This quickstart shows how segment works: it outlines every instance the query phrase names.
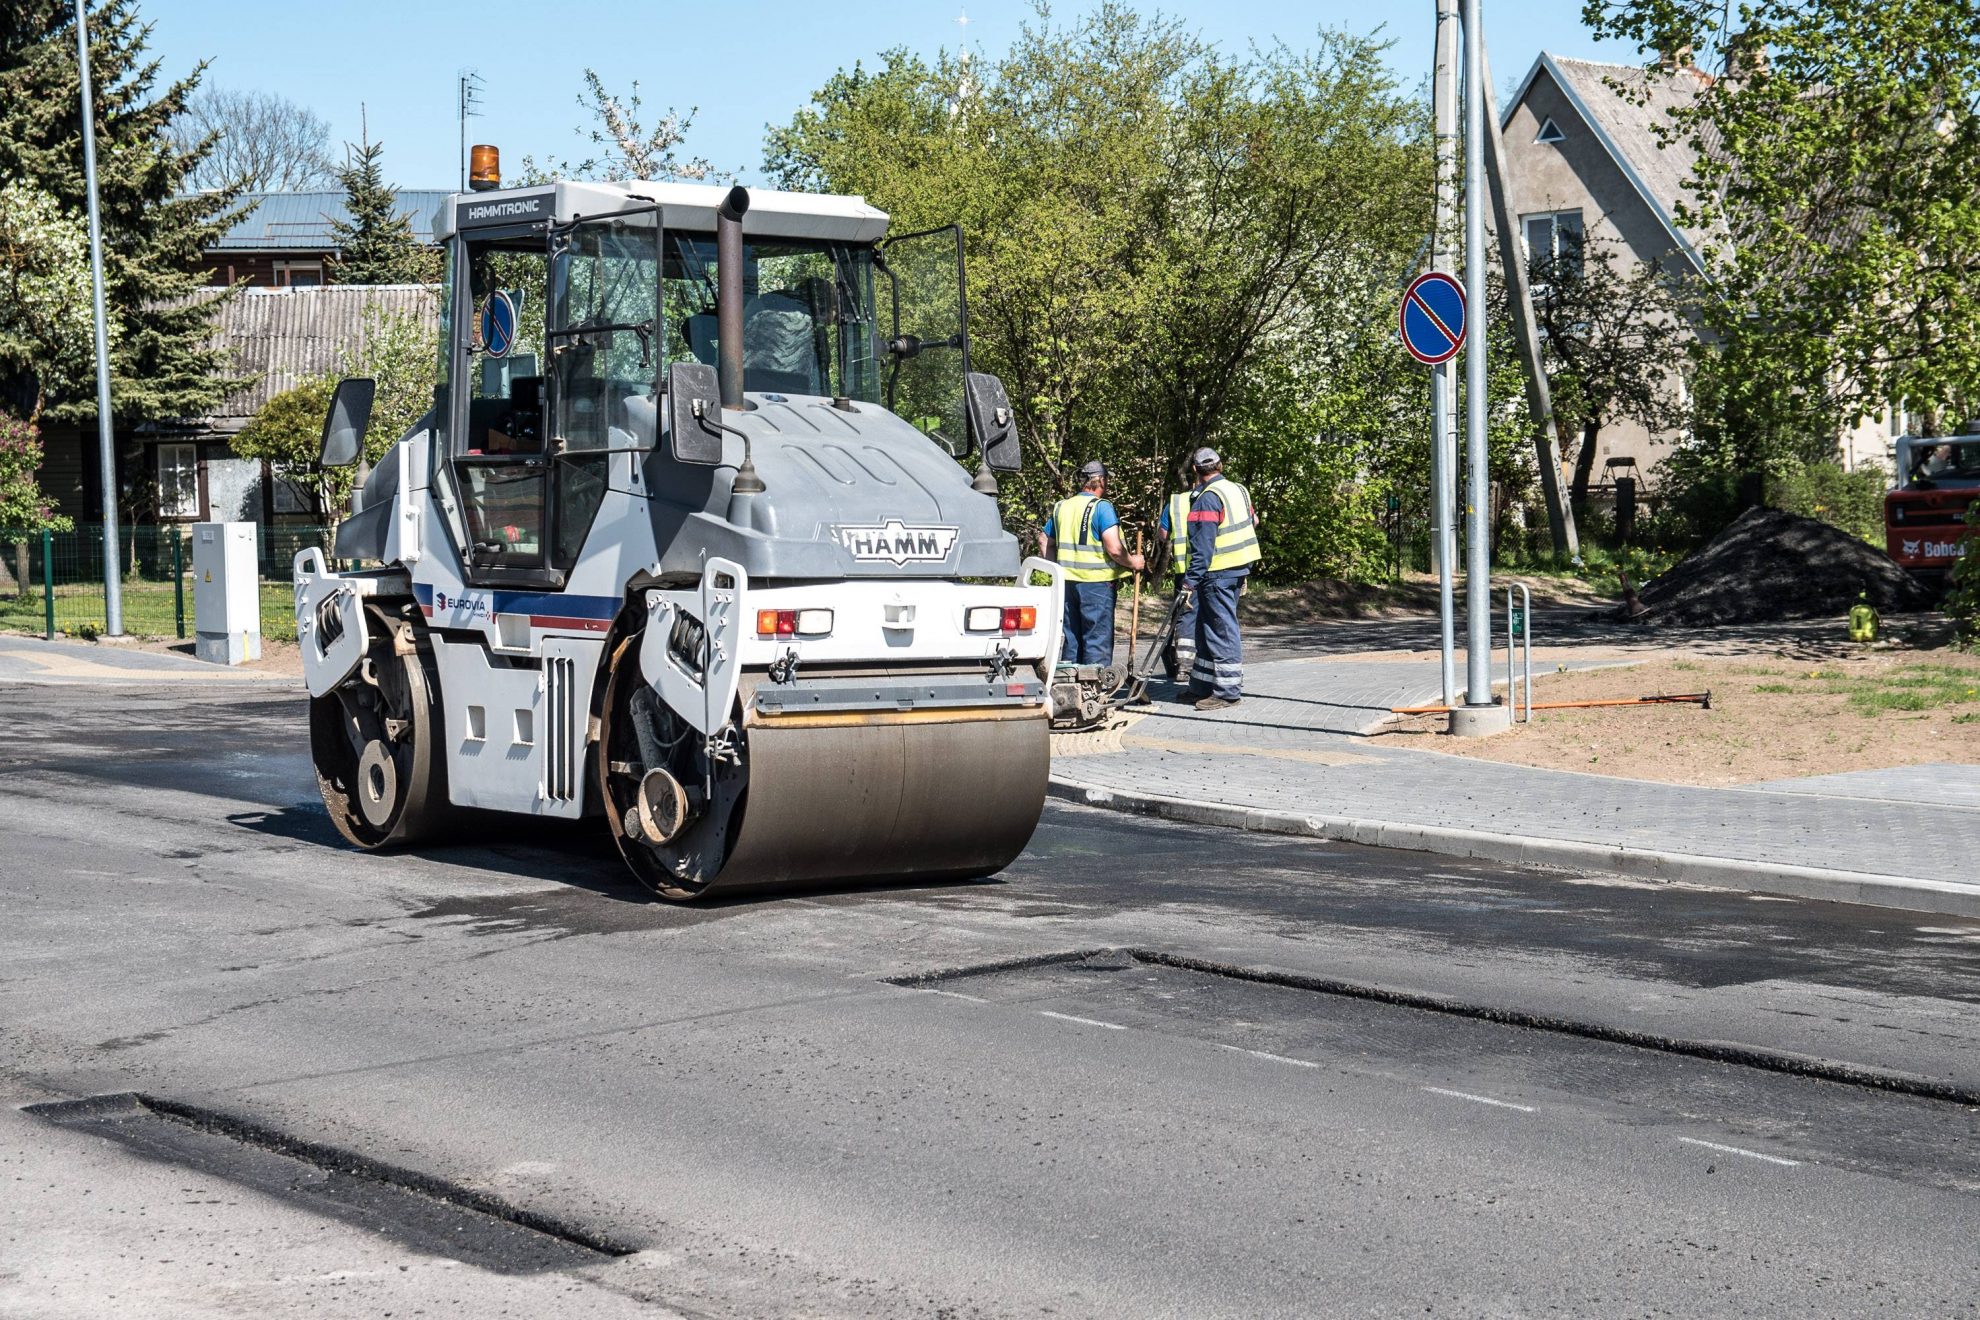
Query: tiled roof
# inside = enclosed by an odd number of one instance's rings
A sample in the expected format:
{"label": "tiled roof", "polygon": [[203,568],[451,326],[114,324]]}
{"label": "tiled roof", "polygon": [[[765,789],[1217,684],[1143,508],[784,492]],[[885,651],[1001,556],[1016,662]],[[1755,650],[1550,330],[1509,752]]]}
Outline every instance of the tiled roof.
{"label": "tiled roof", "polygon": [[[343,191],[253,193],[244,195],[240,201],[253,209],[208,249],[212,251],[327,251],[335,249],[332,223],[349,219]],[[398,213],[408,215],[416,241],[432,245],[434,215],[451,192],[444,190],[400,190],[395,193]]]}
{"label": "tiled roof", "polygon": [[[1680,205],[1692,197],[1687,188],[1700,156],[1688,130],[1665,142],[1655,130],[1672,125],[1671,112],[1690,107],[1712,84],[1712,75],[1689,65],[1668,73],[1662,69],[1580,60],[1543,53],[1533,72],[1547,69],[1606,141],[1618,162],[1683,244],[1697,251],[1709,235],[1675,222]],[[1526,87],[1511,105],[1524,98]]]}
{"label": "tiled roof", "polygon": [[435,343],[438,335],[438,286],[400,285],[383,286],[331,285],[273,290],[247,288],[228,300],[214,313],[219,342],[233,350],[237,373],[257,378],[223,402],[210,417],[199,419],[219,429],[234,429],[270,399],[311,376],[340,372],[345,351],[361,345],[367,305],[416,317]]}

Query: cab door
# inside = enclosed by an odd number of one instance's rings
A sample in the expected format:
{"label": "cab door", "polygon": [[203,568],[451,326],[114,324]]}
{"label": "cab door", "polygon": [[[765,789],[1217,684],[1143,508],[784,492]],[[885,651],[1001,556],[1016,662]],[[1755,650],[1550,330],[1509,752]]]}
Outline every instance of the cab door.
{"label": "cab door", "polygon": [[542,584],[559,578],[548,558],[551,467],[544,378],[546,310],[550,259],[540,230],[467,242],[455,305],[457,394],[452,404],[451,449],[465,532],[462,559],[468,581],[477,584]]}
{"label": "cab door", "polygon": [[623,474],[655,443],[658,408],[661,246],[658,208],[649,207],[578,222],[553,232],[548,319],[545,331],[549,380],[549,447],[552,471],[548,557],[553,566],[566,570],[575,564],[616,469]]}
{"label": "cab door", "polygon": [[959,458],[971,450],[965,414],[965,380],[970,368],[961,229],[953,225],[885,239],[878,248],[881,279],[877,281],[882,347],[882,377],[886,406]]}

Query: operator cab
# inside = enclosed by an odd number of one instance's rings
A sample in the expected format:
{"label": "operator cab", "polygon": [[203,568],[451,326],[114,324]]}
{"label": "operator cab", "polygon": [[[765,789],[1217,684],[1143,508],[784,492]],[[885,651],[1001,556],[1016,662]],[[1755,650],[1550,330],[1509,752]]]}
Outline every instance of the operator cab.
{"label": "operator cab", "polygon": [[[614,479],[614,456],[650,451],[671,362],[718,362],[716,214],[724,189],[672,183],[556,184],[451,197],[435,223],[447,253],[434,478],[458,511],[450,517],[471,582],[561,587]],[[952,227],[886,240],[887,217],[860,199],[752,190],[744,223],[742,389],[760,399],[815,398],[885,406],[959,459],[970,447],[964,404],[968,354],[959,231]]]}

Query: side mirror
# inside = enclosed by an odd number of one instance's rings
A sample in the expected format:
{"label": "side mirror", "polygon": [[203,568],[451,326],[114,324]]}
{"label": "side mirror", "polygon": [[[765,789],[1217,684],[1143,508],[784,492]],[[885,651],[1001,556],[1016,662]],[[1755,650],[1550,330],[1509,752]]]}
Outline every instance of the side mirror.
{"label": "side mirror", "polygon": [[347,467],[359,461],[375,397],[375,382],[368,378],[345,378],[335,388],[325,422],[320,446],[319,465],[325,468]]}
{"label": "side mirror", "polygon": [[1014,472],[1021,468],[1021,451],[1014,418],[1004,386],[996,376],[986,373],[970,372],[966,379],[966,407],[970,431],[989,468],[995,471]]}
{"label": "side mirror", "polygon": [[696,362],[673,362],[669,369],[668,385],[669,415],[672,455],[678,462],[700,465],[718,465],[723,459],[723,435],[720,425],[720,391],[718,373],[712,365]]}

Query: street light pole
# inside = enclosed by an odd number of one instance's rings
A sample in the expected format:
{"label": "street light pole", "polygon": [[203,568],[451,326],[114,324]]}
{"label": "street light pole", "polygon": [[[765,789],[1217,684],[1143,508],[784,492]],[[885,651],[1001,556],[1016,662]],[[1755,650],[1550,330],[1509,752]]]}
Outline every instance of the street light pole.
{"label": "street light pole", "polygon": [[1469,312],[1466,329],[1466,457],[1469,476],[1466,513],[1467,639],[1465,707],[1475,709],[1492,705],[1490,665],[1491,627],[1489,540],[1487,520],[1489,485],[1487,370],[1487,299],[1485,217],[1487,183],[1484,167],[1482,0],[1460,0],[1464,24],[1465,278]]}
{"label": "street light pole", "polygon": [[81,101],[81,119],[85,170],[93,298],[99,445],[104,531],[104,562],[107,636],[122,636],[121,584],[117,485],[109,371],[101,224],[94,139],[95,131],[85,0],[75,0]]}
{"label": "street light pole", "polygon": [[[1445,362],[1432,367],[1431,519],[1432,557],[1438,580],[1440,672],[1443,701],[1446,706],[1457,705],[1454,624],[1455,533],[1452,523],[1455,502],[1454,389],[1451,363]],[[1436,0],[1433,84],[1435,186],[1432,240],[1432,269],[1450,274],[1455,270],[1453,251],[1456,225],[1458,109],[1457,102],[1459,31],[1458,0]]]}

